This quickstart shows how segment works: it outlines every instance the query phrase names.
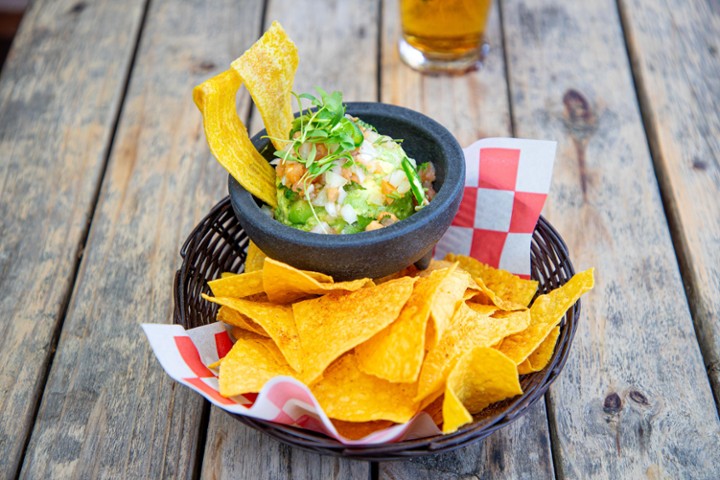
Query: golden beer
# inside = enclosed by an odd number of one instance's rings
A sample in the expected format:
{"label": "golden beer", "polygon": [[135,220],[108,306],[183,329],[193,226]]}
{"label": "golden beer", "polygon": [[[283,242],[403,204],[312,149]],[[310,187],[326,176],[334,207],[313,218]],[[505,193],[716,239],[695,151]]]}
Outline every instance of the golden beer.
{"label": "golden beer", "polygon": [[400,0],[402,36],[400,43],[400,55],[411,66],[420,70],[466,69],[482,59],[485,28],[490,7],[492,0]]}

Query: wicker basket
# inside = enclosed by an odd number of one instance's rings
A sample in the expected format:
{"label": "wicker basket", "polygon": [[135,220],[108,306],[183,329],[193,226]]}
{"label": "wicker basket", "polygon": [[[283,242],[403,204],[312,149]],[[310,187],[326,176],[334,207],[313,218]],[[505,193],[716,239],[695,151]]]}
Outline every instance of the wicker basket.
{"label": "wicker basket", "polygon": [[[400,460],[416,456],[446,452],[479,441],[526,413],[535,402],[541,398],[564,366],[577,325],[580,311],[579,300],[566,314],[562,321],[557,346],[550,363],[543,371],[522,376],[521,383],[524,393],[520,396],[499,403],[486,410],[471,423],[450,434],[379,445],[349,447],[320,433],[237,415],[232,415],[242,422],[293,446],[320,453],[374,461]],[[202,300],[200,293],[210,293],[207,281],[217,278],[221,272],[240,270],[245,260],[248,238],[235,217],[228,197],[215,206],[191,233],[181,250],[183,262],[175,277],[175,298],[174,321],[187,329],[215,322],[218,305]],[[565,283],[574,273],[565,244],[559,235],[545,219],[541,217],[533,234],[531,249],[532,278],[540,281],[539,293],[545,293]]]}

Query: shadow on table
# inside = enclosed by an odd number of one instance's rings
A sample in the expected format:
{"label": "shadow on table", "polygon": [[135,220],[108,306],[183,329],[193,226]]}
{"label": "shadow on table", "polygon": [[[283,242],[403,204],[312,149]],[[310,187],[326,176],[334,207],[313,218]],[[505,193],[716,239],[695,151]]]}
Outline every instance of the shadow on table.
{"label": "shadow on table", "polygon": [[25,10],[28,6],[29,0],[0,0],[0,73],[5,61]]}

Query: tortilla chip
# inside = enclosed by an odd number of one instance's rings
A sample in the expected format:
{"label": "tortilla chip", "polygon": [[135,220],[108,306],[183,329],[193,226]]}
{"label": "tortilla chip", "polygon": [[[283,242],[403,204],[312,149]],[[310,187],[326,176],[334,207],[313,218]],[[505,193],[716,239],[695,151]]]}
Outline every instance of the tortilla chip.
{"label": "tortilla chip", "polygon": [[525,360],[516,366],[519,374],[522,375],[529,374],[527,373],[532,373],[532,367],[528,359]]}
{"label": "tortilla chip", "polygon": [[454,432],[461,426],[472,421],[472,415],[480,412],[488,406],[495,403],[522,393],[522,389],[520,385],[515,363],[503,354],[491,348],[477,348],[472,350],[458,360],[447,380],[443,406],[443,434]]}
{"label": "tortilla chip", "polygon": [[316,272],[303,271],[281,262],[272,259],[268,257],[265,260],[262,272],[262,278],[264,289],[271,301],[278,303],[287,303],[314,295],[321,295],[333,292],[348,292],[355,291],[363,287],[374,284],[371,279],[362,279],[345,282],[332,283],[332,277]]}
{"label": "tortilla chip", "polygon": [[263,267],[266,256],[257,246],[254,242],[250,241],[248,245],[246,256],[245,265],[245,272],[252,272],[261,271]]}
{"label": "tortilla chip", "polygon": [[418,279],[411,296],[400,313],[397,320],[367,341],[357,346],[355,350],[360,369],[367,373],[392,382],[413,382],[417,380],[425,353],[426,330],[433,298],[445,280],[454,271],[454,265],[450,268],[434,271],[427,277]]}
{"label": "tortilla chip", "polygon": [[531,320],[528,329],[505,338],[497,349],[519,364],[526,359],[537,349],[560,322],[565,314],[577,301],[583,294],[593,288],[594,282],[594,269],[589,269],[575,275],[564,285],[546,294],[537,297],[530,309]]}
{"label": "tortilla chip", "polygon": [[361,289],[351,293],[335,292],[317,298],[296,303],[292,306],[300,340],[303,349],[302,370],[311,381],[325,370],[339,356],[366,341],[397,319],[400,312],[412,293],[416,278],[406,277],[375,286]]}
{"label": "tortilla chip", "polygon": [[260,391],[267,381],[277,376],[284,375],[296,377],[297,373],[287,363],[275,344],[271,339],[260,337],[249,332],[243,332],[240,338],[238,338],[230,351],[220,362],[219,383],[220,394],[226,397],[230,397],[247,393],[256,393]]}
{"label": "tortilla chip", "polygon": [[239,274],[232,272],[221,272],[220,277],[221,278],[226,278],[234,276]]}
{"label": "tortilla chip", "polygon": [[[483,320],[482,325],[488,332],[488,336],[493,340],[498,339],[492,345],[499,343],[504,338],[525,330],[529,327],[531,320],[531,316],[529,308],[523,310],[510,312],[502,311],[497,311],[491,314],[490,318],[485,317],[483,312],[479,318]],[[477,313],[476,307],[470,307]]]}
{"label": "tortilla chip", "polygon": [[380,278],[373,281],[377,284],[384,283],[388,281],[407,276],[412,276],[410,277],[418,276],[420,272],[418,268],[413,265],[411,265],[399,271]]}
{"label": "tortilla chip", "polygon": [[489,305],[477,303],[471,302],[473,301],[468,301],[466,305],[477,313],[481,315],[488,316],[492,315],[498,312],[498,308],[494,305]]}
{"label": "tortilla chip", "polygon": [[274,21],[269,29],[241,56],[230,64],[233,70],[239,76],[251,95],[262,118],[269,137],[276,149],[281,150],[287,142],[293,119],[291,100],[294,77],[299,61],[297,48],[279,23]]}
{"label": "tortilla chip", "polygon": [[477,303],[489,304],[494,305],[503,310],[509,311],[525,309],[526,305],[521,304],[506,300],[497,295],[493,290],[486,286],[482,279],[478,277],[473,277],[478,290],[474,292],[475,294],[471,295],[471,299]]}
{"label": "tortilla chip", "polygon": [[560,332],[560,327],[558,326],[553,329],[547,337],[540,345],[525,361],[518,365],[518,372],[521,374],[525,374],[543,370],[549,363],[555,350],[556,345]]}
{"label": "tortilla chip", "polygon": [[537,281],[523,279],[507,271],[493,268],[469,256],[457,255],[451,253],[446,256],[446,260],[459,262],[461,268],[469,272],[475,278],[480,278],[485,285],[504,301],[527,307],[536,293],[538,285]]}
{"label": "tortilla chip", "polygon": [[418,382],[418,400],[432,398],[441,392],[448,375],[459,358],[477,347],[491,347],[497,344],[512,333],[526,329],[530,320],[528,311],[514,312],[498,318],[491,317],[492,310],[488,309],[484,312],[479,312],[462,302],[453,319],[451,324],[437,346],[429,351],[423,363]]}
{"label": "tortilla chip", "polygon": [[447,388],[443,399],[442,410],[443,426],[442,430],[443,434],[452,433],[456,431],[461,426],[471,422],[473,420],[472,416],[463,405],[461,400],[451,389]]}
{"label": "tortilla chip", "polygon": [[231,332],[233,338],[238,338],[233,329],[238,328],[249,331],[258,335],[269,338],[268,333],[259,325],[241,313],[226,306],[221,306],[217,314],[217,320],[228,324],[234,326]]}
{"label": "tortilla chip", "polygon": [[207,282],[214,297],[221,297],[242,298],[258,294],[264,292],[263,287],[262,272],[252,272],[228,276]]}
{"label": "tortilla chip", "polygon": [[238,116],[236,108],[236,95],[241,82],[240,76],[234,70],[228,70],[196,86],[193,91],[193,98],[203,117],[204,128],[208,144],[212,153],[220,164],[249,192],[273,208],[277,205],[275,180],[277,175],[274,169],[257,151],[250,140],[247,130]]}
{"label": "tortilla chip", "polygon": [[472,284],[472,280],[467,272],[457,268],[457,264],[453,264],[451,273],[444,280],[432,299],[431,312],[431,322],[428,328],[427,339],[427,348],[428,350],[436,346],[443,335],[457,309],[459,304],[463,302],[465,292],[468,286]]}
{"label": "tortilla chip", "polygon": [[393,383],[362,372],[359,368],[354,353],[349,353],[344,355],[326,369],[322,379],[311,387],[311,391],[327,415],[331,418],[346,421],[361,422],[377,420],[387,420],[399,423],[404,423],[410,420],[417,411],[418,405],[413,400],[416,385],[412,384]]}
{"label": "tortilla chip", "polygon": [[211,297],[203,295],[206,300],[228,307],[246,316],[264,329],[285,357],[292,368],[299,372],[301,371],[301,360],[302,356],[300,342],[291,307],[267,302],[255,302],[241,299],[222,297]]}
{"label": "tortilla chip", "polygon": [[454,265],[457,265],[457,262],[455,262],[444,260],[440,260],[432,259],[428,267],[424,270],[417,272],[421,276],[427,276],[436,270],[444,269],[449,268]]}
{"label": "tortilla chip", "polygon": [[339,434],[347,439],[354,440],[360,440],[378,431],[387,429],[393,425],[393,422],[385,420],[381,420],[362,422],[348,422],[335,419],[330,419]]}

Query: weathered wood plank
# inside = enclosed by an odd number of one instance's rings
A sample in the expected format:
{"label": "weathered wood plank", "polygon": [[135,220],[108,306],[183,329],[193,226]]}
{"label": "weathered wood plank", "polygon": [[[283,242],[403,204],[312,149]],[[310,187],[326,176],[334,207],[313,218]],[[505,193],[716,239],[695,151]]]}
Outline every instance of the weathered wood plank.
{"label": "weathered wood plank", "polygon": [[365,462],[351,461],[337,457],[320,455],[286,445],[265,434],[248,427],[235,420],[222,410],[212,407],[201,478],[210,480],[223,479],[256,479],[264,478],[302,480],[321,479],[352,480],[367,480],[369,476],[369,464]]}
{"label": "weathered wood plank", "polygon": [[[343,92],[345,101],[359,100],[372,101],[377,100],[377,50],[378,2],[362,0],[337,2],[330,0],[270,0],[267,6],[266,27],[274,20],[278,20],[298,46],[300,58],[294,89],[299,92],[314,92],[314,87],[319,86],[328,91],[337,90]],[[327,478],[368,478],[369,463],[322,456],[286,446],[233,420],[220,410],[212,408],[202,469],[202,478],[290,478],[294,479]],[[254,133],[263,128],[260,116],[254,112],[249,130]]]}
{"label": "weathered wood plank", "polygon": [[584,303],[583,316],[567,367],[549,394],[554,455],[560,478],[716,478],[720,460],[717,442],[720,437],[720,425],[697,342],[660,198],[637,103],[615,1],[579,2],[505,0],[503,6],[515,128],[517,136],[556,139],[559,143],[551,195],[546,214],[565,238],[577,268],[597,267],[597,286]]}
{"label": "weathered wood plank", "polygon": [[509,426],[484,440],[447,453],[416,458],[408,461],[379,463],[379,478],[390,480],[402,479],[415,480],[432,480],[479,479],[555,479],[550,451],[550,441],[547,424],[545,401],[536,403],[528,413]]}
{"label": "weathered wood plank", "polygon": [[0,278],[0,373],[0,453],[0,479],[15,476],[31,429],[52,349],[74,281],[74,275],[97,192],[143,13],[145,0],[123,2],[99,1],[89,4],[75,0],[46,1],[37,0],[26,14],[3,69],[0,79]]}
{"label": "weathered wood plank", "polygon": [[[383,13],[385,37],[383,41],[382,86],[382,101],[406,106],[425,113],[445,125],[456,137],[462,145],[466,146],[483,137],[512,135],[498,5],[493,6],[489,22],[487,34],[492,50],[481,71],[458,77],[431,77],[420,75],[403,65],[399,59],[396,46],[399,35],[399,19],[397,1],[385,1]],[[390,462],[380,464],[379,472],[381,478],[403,479],[500,478],[554,478],[545,405],[542,400],[524,417],[480,443],[445,454],[420,458],[406,462]]]}
{"label": "weathered wood plank", "polygon": [[[259,32],[262,3],[254,1],[152,1],[129,89],[78,278],[21,474],[27,478],[191,478],[196,471],[203,399],[168,379],[153,355],[139,325],[143,322],[171,322],[173,277],[180,260],[178,253],[182,242],[200,218],[224,194],[226,178],[222,168],[211,157],[203,134],[201,118],[192,101],[192,87],[227,66],[237,51],[247,48]],[[247,95],[241,108],[248,112]],[[117,27],[105,25],[107,30],[115,31]]]}
{"label": "weathered wood plank", "polygon": [[720,129],[720,8],[717,3],[673,1],[666,2],[661,6],[653,2],[640,0],[624,0],[619,2],[624,22],[629,50],[635,69],[642,109],[649,132],[649,140],[671,224],[696,329],[717,402],[720,402],[720,262]]}

